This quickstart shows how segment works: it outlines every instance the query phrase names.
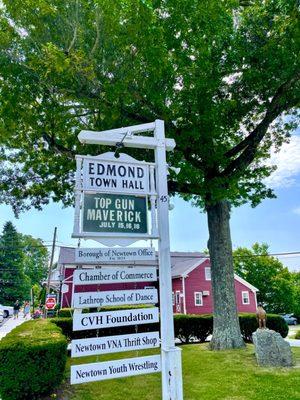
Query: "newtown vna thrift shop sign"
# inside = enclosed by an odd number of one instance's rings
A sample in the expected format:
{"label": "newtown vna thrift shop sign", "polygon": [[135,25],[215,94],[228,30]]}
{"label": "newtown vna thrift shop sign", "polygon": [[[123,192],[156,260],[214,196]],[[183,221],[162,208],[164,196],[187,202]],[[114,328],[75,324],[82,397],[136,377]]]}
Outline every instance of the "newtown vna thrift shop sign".
{"label": "newtown vna thrift shop sign", "polygon": [[[155,163],[136,160],[123,152],[117,159],[114,153],[105,153],[96,157],[86,156],[76,156],[77,169],[76,173],[75,210],[73,237],[95,240],[109,247],[101,249],[87,248],[76,248],[76,262],[83,267],[74,272],[72,301],[74,309],[73,322],[73,330],[95,330],[95,338],[72,340],[71,357],[79,357],[158,348],[161,344],[160,355],[144,356],[77,365],[71,366],[71,383],[76,384],[129,376],[162,372],[162,400],[183,400],[182,388],[181,351],[175,347],[174,337],[171,276],[169,231],[166,151],[174,150],[175,142],[171,139],[165,139],[163,121],[158,120],[152,123],[100,132],[82,131],[79,135],[79,140],[83,143],[140,148],[154,150]],[[140,240],[158,240],[159,292],[153,287],[138,289],[110,290],[105,288],[105,284],[120,283],[149,282],[154,283],[157,279],[156,267],[138,265],[139,261],[150,261],[155,259],[155,252],[153,248],[117,248],[112,246],[125,246]],[[133,334],[96,337],[97,330],[123,326],[134,326],[137,331]],[[160,322],[160,332],[138,332],[139,326]],[[100,308],[106,306],[123,306],[120,310],[103,311],[83,313],[83,308]],[[76,291],[77,287],[97,284],[102,289],[95,292]],[[145,308],[125,308],[137,304],[147,304]],[[92,268],[84,269],[84,264],[96,265]],[[142,132],[147,132],[147,136],[141,136]]]}

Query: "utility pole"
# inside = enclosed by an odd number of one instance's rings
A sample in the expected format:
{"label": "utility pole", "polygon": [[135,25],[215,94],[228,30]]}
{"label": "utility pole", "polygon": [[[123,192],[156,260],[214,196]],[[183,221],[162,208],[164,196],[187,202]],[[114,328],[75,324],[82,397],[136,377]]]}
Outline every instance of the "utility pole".
{"label": "utility pole", "polygon": [[50,282],[52,270],[53,264],[54,255],[56,242],[57,228],[56,226],[54,229],[53,241],[52,244],[52,248],[50,262],[49,266],[48,279],[47,283],[46,294],[49,294],[50,288]]}

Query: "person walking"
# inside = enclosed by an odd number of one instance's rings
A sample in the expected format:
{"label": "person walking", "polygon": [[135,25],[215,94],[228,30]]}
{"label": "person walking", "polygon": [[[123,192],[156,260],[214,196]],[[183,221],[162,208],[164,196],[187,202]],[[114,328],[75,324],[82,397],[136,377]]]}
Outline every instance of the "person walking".
{"label": "person walking", "polygon": [[24,318],[27,318],[28,315],[30,318],[30,305],[28,301],[27,300],[24,304]]}
{"label": "person walking", "polygon": [[15,320],[16,318],[17,320],[18,316],[20,309],[20,304],[18,300],[16,300],[16,302],[14,303],[13,310],[13,314]]}

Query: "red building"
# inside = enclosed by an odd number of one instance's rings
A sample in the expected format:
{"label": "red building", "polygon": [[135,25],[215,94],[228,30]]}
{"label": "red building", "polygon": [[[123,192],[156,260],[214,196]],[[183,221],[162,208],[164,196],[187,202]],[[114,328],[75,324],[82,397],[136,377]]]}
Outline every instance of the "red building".
{"label": "red building", "polygon": [[[207,314],[213,312],[210,266],[210,261],[205,254],[199,253],[177,252],[171,252],[172,278],[173,299],[174,313],[199,314]],[[53,276],[60,276],[61,280],[53,279],[51,284],[59,290],[62,307],[70,307],[71,303],[73,288],[72,278],[74,269],[79,268],[90,268],[94,266],[80,265],[76,265],[75,260],[75,248],[62,247],[60,251],[57,270],[53,272]],[[257,304],[256,295],[257,289],[253,286],[235,274],[235,286],[238,312],[255,312]],[[87,285],[77,286],[73,289],[77,292],[104,290],[110,290],[158,287],[158,282],[148,283],[133,283],[113,284]],[[139,265],[157,265],[157,261],[152,262],[139,262]]]}

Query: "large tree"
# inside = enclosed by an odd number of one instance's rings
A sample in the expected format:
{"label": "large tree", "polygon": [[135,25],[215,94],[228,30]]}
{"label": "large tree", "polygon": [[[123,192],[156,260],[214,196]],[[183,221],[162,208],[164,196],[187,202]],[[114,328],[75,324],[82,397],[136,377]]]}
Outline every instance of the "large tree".
{"label": "large tree", "polygon": [[292,313],[295,309],[295,294],[296,286],[294,282],[293,275],[278,259],[269,255],[268,249],[268,245],[264,243],[262,244],[255,243],[250,249],[240,247],[233,252],[234,258],[234,266],[237,274],[259,289],[257,296],[259,302],[262,302],[267,312],[278,313]]}
{"label": "large tree", "polygon": [[43,243],[41,239],[34,238],[30,235],[19,234],[20,242],[22,247],[23,259],[23,270],[25,274],[30,280],[32,286],[38,284],[42,284],[43,280],[45,280],[47,276],[49,256],[47,248]]}
{"label": "large tree", "polygon": [[[98,154],[102,149],[95,146],[81,146],[76,139],[81,128],[100,130],[151,121],[157,118],[165,120],[168,135],[175,138],[177,146],[169,161],[172,165],[182,167],[179,176],[171,176],[170,191],[179,194],[207,212],[214,302],[214,325],[212,348],[219,349],[243,346],[237,319],[234,291],[232,251],[229,226],[230,208],[249,201],[254,206],[265,198],[274,196],[271,190],[265,187],[263,180],[273,170],[265,164],[271,145],[279,148],[294,126],[294,118],[299,100],[299,12],[296,0],[256,0],[239,2],[235,0],[124,0],[117,2],[101,0],[75,0],[67,2],[60,0],[3,0],[0,40],[1,85],[0,92],[0,140],[4,148],[2,153],[1,200],[12,205],[16,212],[30,206],[41,207],[52,199],[68,205],[73,203],[74,153]],[[289,113],[289,118],[280,118]]]}
{"label": "large tree", "polygon": [[30,297],[30,279],[24,274],[23,267],[23,255],[22,248],[17,231],[11,222],[7,222],[4,226],[2,234],[0,237],[0,303],[7,305],[12,304],[17,300],[21,301],[26,300]]}

